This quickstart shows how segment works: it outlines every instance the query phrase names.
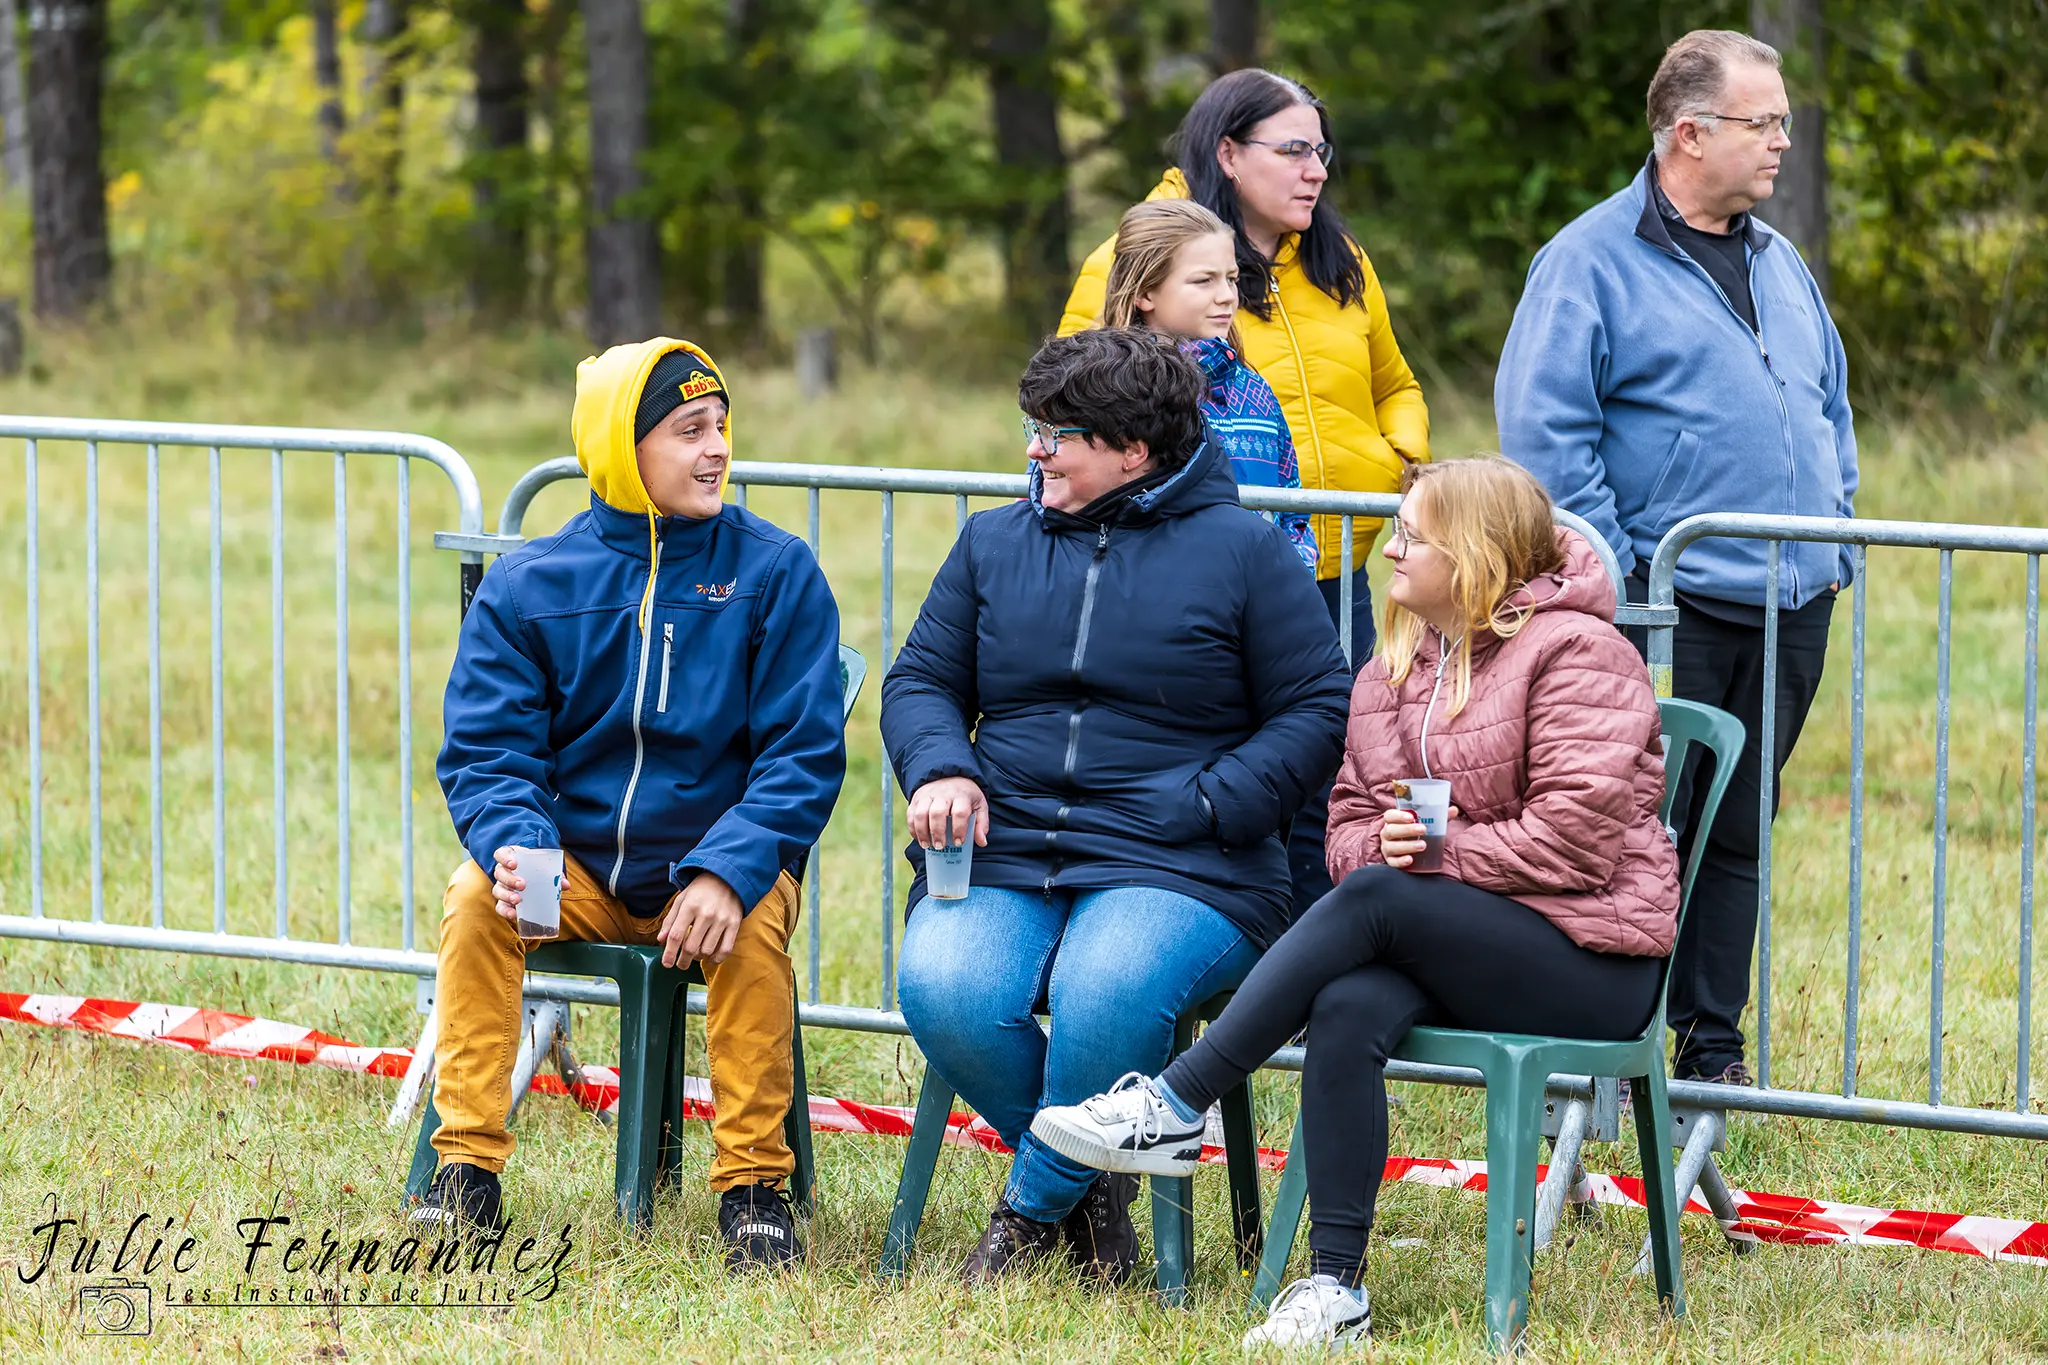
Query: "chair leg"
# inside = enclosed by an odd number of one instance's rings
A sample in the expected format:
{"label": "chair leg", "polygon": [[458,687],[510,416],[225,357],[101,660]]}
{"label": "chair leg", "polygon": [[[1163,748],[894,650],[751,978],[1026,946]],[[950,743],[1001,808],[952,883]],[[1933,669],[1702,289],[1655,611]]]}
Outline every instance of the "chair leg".
{"label": "chair leg", "polygon": [[1157,1288],[1163,1302],[1170,1307],[1181,1307],[1185,1301],[1187,1280],[1193,1257],[1193,1211],[1194,1183],[1192,1177],[1163,1177],[1155,1175],[1148,1178],[1151,1195]]}
{"label": "chair leg", "polygon": [[1508,1059],[1486,1076],[1488,1159],[1487,1210],[1486,1321],[1493,1349],[1503,1352],[1515,1350],[1526,1324],[1533,1257],[1536,1180],[1534,1175],[1541,1144],[1540,1112],[1546,1078],[1541,1068],[1519,1058]]}
{"label": "chair leg", "polygon": [[1295,1243],[1306,1200],[1305,1162],[1302,1154],[1303,1122],[1298,1114],[1292,1133],[1252,1294],[1252,1307],[1265,1309],[1281,1289],[1287,1264]]}
{"label": "chair leg", "polygon": [[657,1188],[680,1180],[687,1081],[687,1018],[685,1005],[686,987],[678,990],[669,1011],[670,1032],[661,1073],[663,1078],[659,1106],[659,1129],[656,1148],[655,1183]]}
{"label": "chair leg", "polygon": [[785,1120],[785,1138],[794,1158],[792,1185],[797,1212],[806,1217],[813,1215],[815,1199],[815,1166],[812,1129],[809,1117],[806,1065],[804,1055],[801,1021],[792,1026],[792,1066],[793,1084],[791,1105]]}
{"label": "chair leg", "polygon": [[430,1092],[425,1096],[422,1120],[405,1188],[408,1204],[424,1200],[438,1166],[438,1154],[431,1143],[441,1123]]}
{"label": "chair leg", "polygon": [[653,1197],[659,1163],[662,1108],[666,1086],[673,1000],[654,1000],[656,972],[645,967],[623,973],[620,981],[620,1089],[615,1186],[619,1214],[636,1228],[651,1224]]}
{"label": "chair leg", "polygon": [[926,1204],[954,1098],[954,1091],[928,1065],[922,1079],[914,1122],[892,1211],[879,1273],[886,1278],[899,1278],[905,1273]]}
{"label": "chair leg", "polygon": [[1631,1082],[1647,1093],[1646,1102],[1639,1100],[1634,1109],[1640,1159],[1644,1170],[1645,1202],[1650,1223],[1651,1259],[1659,1299],[1675,1319],[1684,1315],[1679,1219],[1681,1208],[1668,1146],[1671,1118],[1666,1080],[1661,1067],[1649,1076]]}
{"label": "chair leg", "polygon": [[1251,1275],[1258,1265],[1262,1247],[1261,1208],[1257,1139],[1249,1080],[1221,1097],[1225,1148],[1238,1264],[1241,1274]]}

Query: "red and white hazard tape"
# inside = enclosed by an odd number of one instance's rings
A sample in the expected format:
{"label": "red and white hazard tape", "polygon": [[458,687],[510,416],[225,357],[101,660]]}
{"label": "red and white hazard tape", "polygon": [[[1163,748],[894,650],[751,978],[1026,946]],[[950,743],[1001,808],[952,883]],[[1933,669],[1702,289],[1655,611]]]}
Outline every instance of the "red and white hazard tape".
{"label": "red and white hazard tape", "polygon": [[[172,1046],[210,1055],[295,1062],[393,1078],[405,1076],[412,1049],[358,1046],[302,1026],[187,1006],[0,992],[0,1021],[47,1025]],[[2048,1265],[2048,1222],[1869,1207],[1731,1189],[1739,1220],[1725,1229],[1735,1238],[1781,1243],[1910,1246],[1961,1253],[2002,1262]],[[909,1136],[914,1118],[913,1109],[816,1096],[810,1099],[811,1126],[817,1131]],[[1384,1180],[1480,1192],[1486,1188],[1486,1162],[1394,1157],[1388,1160]],[[585,1065],[583,1082],[572,1089],[550,1074],[535,1077],[534,1092],[572,1095],[588,1109],[614,1109],[620,1092],[616,1070]],[[1572,1196],[1579,1201],[1644,1208],[1643,1183],[1638,1178],[1590,1174]],[[978,1117],[955,1113],[949,1119],[948,1141],[999,1152],[1008,1150],[992,1128]],[[709,1083],[701,1077],[686,1080],[685,1117],[708,1119],[713,1111]],[[1285,1165],[1285,1151],[1260,1148],[1260,1166],[1270,1170]],[[1202,1161],[1222,1162],[1222,1148],[1205,1144]],[[1686,1211],[1712,1216],[1707,1206],[1695,1196]]]}

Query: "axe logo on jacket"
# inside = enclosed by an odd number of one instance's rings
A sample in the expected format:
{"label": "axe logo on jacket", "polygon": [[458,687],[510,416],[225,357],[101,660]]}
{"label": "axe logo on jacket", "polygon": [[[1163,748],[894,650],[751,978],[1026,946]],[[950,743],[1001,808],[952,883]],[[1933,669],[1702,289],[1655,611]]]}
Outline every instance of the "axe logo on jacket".
{"label": "axe logo on jacket", "polygon": [[694,585],[695,592],[715,603],[721,603],[730,599],[736,591],[737,578],[722,584],[714,583],[698,583]]}

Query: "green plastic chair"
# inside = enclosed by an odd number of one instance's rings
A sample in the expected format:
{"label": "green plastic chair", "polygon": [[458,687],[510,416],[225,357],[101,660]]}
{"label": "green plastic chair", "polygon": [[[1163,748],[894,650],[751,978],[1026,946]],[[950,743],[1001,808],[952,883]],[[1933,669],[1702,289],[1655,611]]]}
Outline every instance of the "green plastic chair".
{"label": "green plastic chair", "polygon": [[[1554,1073],[1628,1079],[1632,1086],[1634,1118],[1645,1183],[1656,1291],[1675,1318],[1684,1314],[1678,1225],[1680,1211],[1668,1149],[1671,1121],[1665,1058],[1667,963],[1656,1011],[1641,1036],[1627,1041],[1594,1041],[1421,1026],[1412,1028],[1393,1056],[1422,1064],[1476,1068],[1486,1077],[1488,1186],[1487,1190],[1486,1325],[1495,1350],[1511,1350],[1526,1326],[1534,1240],[1534,1208],[1546,1081]],[[1743,724],[1722,710],[1682,700],[1662,700],[1660,706],[1663,734],[1668,738],[1667,775],[1682,773],[1692,745],[1705,745],[1715,763],[1699,827],[1710,829],[1744,742]],[[1298,1231],[1306,1196],[1305,1164],[1292,1156],[1301,1151],[1303,1125],[1297,1117],[1253,1294],[1254,1306],[1265,1308],[1278,1291]],[[1680,924],[1706,842],[1696,839],[1681,882]],[[1678,783],[1668,780],[1660,814],[1667,824]]]}
{"label": "green plastic chair", "polygon": [[[901,1278],[912,1254],[956,1093],[927,1065],[921,1084],[917,1107],[879,1271],[885,1278]],[[1221,1103],[1234,1232],[1241,1271],[1249,1275],[1258,1263],[1261,1241],[1258,1153],[1249,1082],[1222,1096]],[[1189,1267],[1193,1258],[1193,1177],[1150,1177],[1157,1288],[1165,1302],[1177,1306],[1184,1301]],[[1192,1046],[1195,1024],[1215,1019],[1231,997],[1225,991],[1178,1020],[1173,1055]]]}
{"label": "green plastic chair", "polygon": [[[659,947],[560,941],[541,944],[527,952],[527,971],[612,979],[619,987],[620,1060],[615,1193],[619,1216],[636,1227],[651,1223],[654,1190],[679,1167],[684,1088],[683,1034],[689,985],[705,983],[700,968],[664,968]],[[783,1128],[796,1162],[791,1182],[797,1208],[806,1215],[812,1212],[815,1170],[800,1017],[792,1032],[793,1094]],[[439,1160],[431,1141],[440,1121],[429,1092],[406,1187],[409,1202],[425,1197]],[[850,713],[866,674],[865,659],[855,650],[842,644],[838,653],[844,717]]]}

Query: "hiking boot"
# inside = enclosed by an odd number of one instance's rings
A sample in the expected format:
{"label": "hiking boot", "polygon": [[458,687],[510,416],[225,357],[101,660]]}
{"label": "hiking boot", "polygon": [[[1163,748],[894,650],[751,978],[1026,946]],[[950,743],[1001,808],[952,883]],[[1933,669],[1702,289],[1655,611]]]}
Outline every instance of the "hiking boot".
{"label": "hiking boot", "polygon": [[1031,1132],[1050,1147],[1077,1162],[1104,1171],[1172,1177],[1191,1175],[1199,1161],[1206,1124],[1202,1115],[1184,1121],[1149,1078],[1132,1071],[1108,1091],[1074,1105],[1042,1108],[1032,1121]]}
{"label": "hiking boot", "polygon": [[758,1268],[784,1268],[802,1256],[802,1247],[796,1233],[790,1196],[775,1183],[758,1183],[730,1188],[721,1195],[718,1219],[721,1235],[726,1243],[725,1262],[729,1273],[740,1274]]}
{"label": "hiking boot", "polygon": [[1082,1200],[1058,1225],[1059,1238],[1068,1256],[1082,1273],[1110,1286],[1122,1285],[1137,1270],[1140,1260],[1138,1237],[1129,1210],[1138,1192],[1137,1176],[1106,1172],[1093,1181]]}
{"label": "hiking boot", "polygon": [[1274,1302],[1265,1321],[1248,1331],[1242,1339],[1242,1349],[1248,1354],[1270,1347],[1285,1349],[1317,1348],[1328,1349],[1348,1347],[1364,1341],[1370,1334],[1370,1304],[1363,1289],[1351,1290],[1329,1275],[1317,1275],[1291,1283]]}
{"label": "hiking boot", "polygon": [[1717,1075],[1700,1078],[1711,1084],[1745,1087],[1754,1087],[1755,1083],[1754,1077],[1744,1062],[1738,1060],[1729,1064]]}
{"label": "hiking boot", "polygon": [[438,1169],[426,1195],[408,1216],[413,1223],[442,1225],[452,1230],[465,1225],[493,1232],[501,1231],[505,1225],[501,1205],[501,1183],[498,1174],[466,1162],[449,1162]]}
{"label": "hiking boot", "polygon": [[999,1203],[993,1212],[987,1230],[962,1264],[959,1274],[963,1281],[971,1285],[983,1284],[1028,1268],[1050,1254],[1058,1244],[1060,1225],[1033,1220],[1011,1209],[1006,1203]]}

